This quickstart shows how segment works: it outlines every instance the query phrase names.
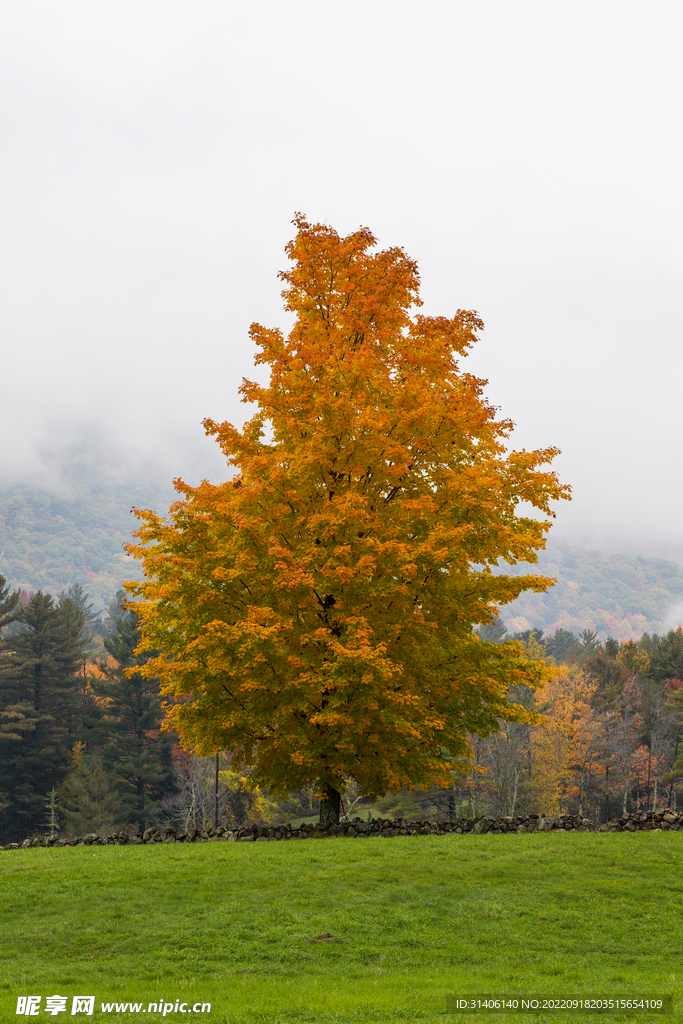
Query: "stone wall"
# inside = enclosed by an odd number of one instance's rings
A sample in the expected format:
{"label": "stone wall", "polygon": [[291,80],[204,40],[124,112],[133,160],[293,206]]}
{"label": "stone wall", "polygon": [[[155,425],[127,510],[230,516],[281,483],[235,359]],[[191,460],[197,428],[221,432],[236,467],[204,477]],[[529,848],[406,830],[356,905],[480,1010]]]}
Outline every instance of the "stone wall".
{"label": "stone wall", "polygon": [[550,832],[618,832],[683,830],[683,813],[665,812],[647,812],[629,814],[599,826],[584,817],[564,815],[555,817],[532,814],[526,816],[463,818],[445,822],[405,819],[390,820],[378,819],[368,822],[358,818],[325,828],[311,824],[296,828],[286,825],[272,827],[252,825],[239,829],[225,828],[183,831],[165,825],[148,829],[142,834],[119,832],[106,836],[91,834],[75,838],[61,836],[53,839],[38,836],[25,839],[22,843],[11,843],[0,849],[10,850],[45,847],[104,845],[148,845],[179,842],[237,842],[299,840],[318,838],[360,838],[376,836],[387,838],[414,835],[466,835]]}

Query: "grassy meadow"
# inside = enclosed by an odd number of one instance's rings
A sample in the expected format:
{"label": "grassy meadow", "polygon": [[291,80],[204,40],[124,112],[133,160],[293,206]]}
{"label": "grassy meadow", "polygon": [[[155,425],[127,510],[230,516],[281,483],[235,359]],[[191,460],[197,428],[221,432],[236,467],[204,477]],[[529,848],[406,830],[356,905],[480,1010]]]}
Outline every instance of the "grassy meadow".
{"label": "grassy meadow", "polygon": [[[678,833],[558,834],[347,839],[254,843],[165,844],[160,846],[39,849],[0,852],[1,932],[0,1017],[14,1022],[18,995],[97,995],[94,1018],[119,1021],[162,1019],[159,1014],[101,1013],[100,1002],[211,1002],[211,1014],[193,1018],[233,1024],[259,1024],[498,1021],[531,1019],[503,1014],[469,1015],[445,1010],[448,994],[643,995],[674,993],[681,1010],[663,1020],[683,1020],[683,838]],[[537,1020],[655,1020],[654,1014],[552,1014],[530,1015]],[[40,1020],[70,1020],[70,1001],[66,1013],[48,1017],[41,1006]],[[188,1018],[173,1010],[167,1016],[176,1021]],[[332,939],[310,941],[328,932]]]}

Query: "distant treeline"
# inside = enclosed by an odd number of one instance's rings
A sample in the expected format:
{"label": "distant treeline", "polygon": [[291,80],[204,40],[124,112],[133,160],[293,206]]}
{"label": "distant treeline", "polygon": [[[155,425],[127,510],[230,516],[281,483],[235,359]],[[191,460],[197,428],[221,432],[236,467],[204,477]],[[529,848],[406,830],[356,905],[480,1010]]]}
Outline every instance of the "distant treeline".
{"label": "distant treeline", "polygon": [[136,613],[121,609],[121,594],[111,603],[104,616],[96,616],[81,587],[74,584],[56,599],[39,591],[22,601],[0,576],[0,625],[4,626],[0,648],[0,829],[5,841],[59,824],[77,831],[132,822],[144,826],[154,804],[175,787],[171,760],[173,737],[160,733],[161,707],[157,686],[138,673],[126,676],[126,669],[140,664],[134,653],[138,639]]}
{"label": "distant treeline", "polygon": [[123,545],[130,540],[137,521],[131,513],[132,507],[164,509],[174,497],[172,485],[161,485],[156,477],[128,471],[109,472],[92,451],[80,457],[74,455],[60,468],[54,487],[17,483],[0,487],[0,562],[4,574],[13,586],[26,591],[58,593],[74,583],[80,584],[101,607],[113,598],[122,579],[139,575],[138,563],[126,556]]}
{"label": "distant treeline", "polygon": [[530,657],[546,661],[552,669],[544,686],[535,692],[520,686],[511,689],[510,698],[542,718],[528,723],[501,723],[501,730],[489,737],[471,736],[477,767],[455,782],[455,797],[473,813],[516,814],[519,810],[582,813],[603,821],[620,812],[675,807],[683,794],[683,631],[680,627],[663,635],[645,634],[638,640],[617,641],[610,637],[602,644],[594,631],[585,628],[579,636],[562,628],[547,636],[538,628],[507,635],[506,625],[499,620],[478,630],[481,637],[492,642],[520,641]]}
{"label": "distant treeline", "polygon": [[[72,585],[55,597],[43,592],[22,595],[0,580],[0,844],[38,832],[107,832],[162,821],[186,829],[216,822],[233,826],[252,821],[274,824],[317,813],[315,791],[305,789],[280,800],[249,786],[248,773],[234,773],[227,753],[200,758],[181,751],[173,734],[161,731],[162,709],[157,683],[135,670],[143,665],[135,651],[139,637],[136,613],[123,607],[121,590],[98,615],[80,584]],[[621,642],[611,637],[604,642],[588,626],[578,634],[560,627],[548,635],[540,628],[508,633],[504,621],[478,628],[482,640],[498,643],[516,639],[530,657],[547,662],[550,675],[541,690],[513,687],[509,697],[530,712],[528,722],[500,722],[500,731],[489,736],[470,736],[475,764],[454,773],[451,788],[392,793],[374,804],[371,811],[387,816],[509,815],[532,812],[583,813],[601,822],[618,812],[675,807],[683,794],[683,630]],[[368,814],[370,807],[351,782],[343,798],[346,812]]]}

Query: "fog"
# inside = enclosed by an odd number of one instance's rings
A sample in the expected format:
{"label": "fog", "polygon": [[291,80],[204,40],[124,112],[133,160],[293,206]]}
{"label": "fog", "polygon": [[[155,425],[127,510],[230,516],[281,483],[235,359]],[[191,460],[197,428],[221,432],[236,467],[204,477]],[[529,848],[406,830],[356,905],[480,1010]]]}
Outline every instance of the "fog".
{"label": "fog", "polygon": [[86,435],[162,475],[219,478],[225,471],[214,443],[203,438],[202,418],[243,420],[237,390],[243,376],[254,376],[249,322],[286,326],[277,277],[297,209],[344,232],[367,224],[383,246],[401,245],[420,263],[426,314],[452,315],[458,307],[479,309],[487,330],[465,367],[490,381],[486,394],[517,424],[516,445],[561,447],[557,468],[574,489],[574,502],[558,511],[556,537],[593,546],[683,558],[680,518],[683,480],[678,464],[683,313],[681,305],[681,7],[672,2],[437,0],[420,5],[399,0],[191,2],[151,0],[7,0],[0,30],[2,227],[0,234],[2,373],[0,478],[4,481],[50,472],[53,452]]}

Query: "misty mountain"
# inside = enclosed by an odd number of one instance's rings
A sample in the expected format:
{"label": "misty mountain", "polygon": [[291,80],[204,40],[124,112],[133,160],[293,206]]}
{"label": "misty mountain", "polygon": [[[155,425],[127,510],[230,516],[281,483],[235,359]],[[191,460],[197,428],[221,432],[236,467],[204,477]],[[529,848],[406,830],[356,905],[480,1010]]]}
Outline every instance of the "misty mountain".
{"label": "misty mountain", "polygon": [[78,463],[67,468],[54,487],[33,483],[15,483],[0,490],[0,572],[14,586],[26,591],[42,590],[55,595],[73,583],[82,584],[96,608],[105,606],[126,578],[141,578],[138,563],[126,555],[122,545],[130,540],[137,521],[131,510],[133,506],[165,511],[174,495],[171,485],[160,482],[152,475],[111,472],[111,468]]}
{"label": "misty mountain", "polygon": [[[14,586],[30,592],[40,589],[55,594],[76,582],[85,588],[96,608],[105,606],[125,579],[140,578],[139,564],[124,553],[123,544],[130,540],[137,521],[130,511],[133,506],[164,512],[174,497],[173,487],[152,468],[132,469],[109,453],[82,449],[77,452],[66,452],[57,466],[53,483],[15,483],[0,490],[0,572]],[[605,554],[551,540],[535,566],[506,566],[500,570],[516,574],[530,571],[556,578],[558,583],[545,594],[527,593],[500,611],[510,632],[536,627],[552,632],[559,627],[578,633],[585,628],[594,629],[603,639],[612,634],[616,639],[637,638],[644,632],[661,632],[679,624],[683,610],[683,571],[675,562],[624,554]]]}
{"label": "misty mountain", "polygon": [[500,571],[516,575],[530,571],[556,579],[558,583],[544,594],[527,593],[500,610],[510,632],[538,627],[548,632],[561,628],[577,633],[586,628],[594,629],[603,640],[609,635],[619,640],[640,637],[644,632],[659,633],[678,626],[683,620],[683,571],[677,563],[660,559],[624,554],[605,555],[600,551],[588,550],[580,546],[550,541],[535,565],[504,566]]}

